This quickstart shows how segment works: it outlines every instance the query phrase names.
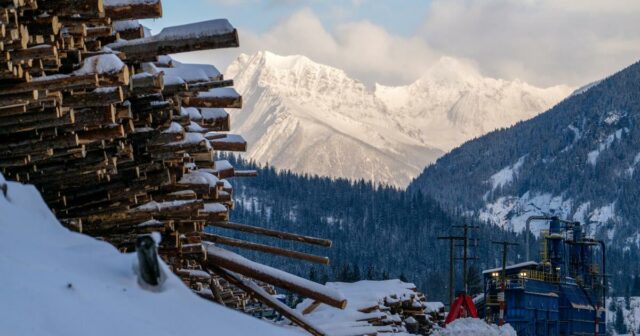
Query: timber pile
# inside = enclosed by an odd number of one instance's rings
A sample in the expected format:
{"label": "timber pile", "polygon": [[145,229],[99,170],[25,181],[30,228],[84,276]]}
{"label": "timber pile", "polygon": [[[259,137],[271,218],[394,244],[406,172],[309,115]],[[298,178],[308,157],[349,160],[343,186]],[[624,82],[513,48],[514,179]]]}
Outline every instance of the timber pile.
{"label": "timber pile", "polygon": [[296,307],[296,310],[331,334],[338,334],[346,336],[352,336],[392,334],[415,334],[426,335],[430,334],[434,326],[439,325],[444,313],[444,305],[427,301],[423,293],[418,292],[414,284],[407,283],[397,280],[370,281],[366,280],[353,283],[329,282],[327,286],[341,291],[349,301],[349,306],[344,310],[339,310],[317,301],[306,299]]}
{"label": "timber pile", "polygon": [[159,248],[160,255],[195,292],[206,298],[242,310],[253,300],[259,300],[313,334],[325,334],[273,298],[274,285],[343,309],[347,302],[337,291],[245,259],[219,247],[229,246],[326,264],[328,258],[227,237],[204,228],[220,228],[328,247],[331,241],[229,222],[229,211],[233,208],[231,178],[256,175],[254,171],[238,171],[225,160],[216,160],[216,151],[246,151],[246,142],[240,135],[230,134],[228,109],[242,108],[242,98],[232,87],[234,81],[226,79],[213,65],[179,63],[166,54],[239,46],[237,31],[224,19],[167,28],[153,36],[136,20],[161,17],[161,0],[0,0],[0,120],[0,169],[7,178],[35,185],[53,211],[67,227],[108,241],[123,251],[132,251],[138,235],[160,232],[163,238]]}

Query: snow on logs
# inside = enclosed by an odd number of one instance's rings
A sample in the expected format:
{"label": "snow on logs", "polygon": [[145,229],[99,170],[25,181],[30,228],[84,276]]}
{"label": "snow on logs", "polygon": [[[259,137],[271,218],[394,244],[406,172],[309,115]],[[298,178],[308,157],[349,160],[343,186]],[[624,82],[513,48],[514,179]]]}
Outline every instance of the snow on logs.
{"label": "snow on logs", "polygon": [[[256,171],[235,170],[228,161],[215,159],[219,151],[246,151],[247,143],[240,135],[230,134],[230,115],[226,109],[241,108],[243,99],[232,87],[234,83],[212,65],[179,63],[166,54],[238,46],[237,31],[224,19],[166,28],[158,35],[150,36],[138,19],[159,17],[163,12],[160,0],[0,0],[0,124],[0,171],[6,178],[35,185],[58,218],[67,227],[105,240],[124,252],[134,249],[138,236],[160,231],[162,235],[158,253],[198,295],[237,309],[249,309],[257,298],[314,334],[314,327],[273,302],[274,284],[337,307],[344,307],[345,301],[338,294],[322,286],[255,263],[243,262],[238,255],[221,253],[218,245],[273,254],[328,265],[329,258],[223,236],[214,229],[222,228],[330,248],[331,241],[247,225],[229,222],[229,211],[233,208],[232,187],[227,179],[242,176],[256,176]],[[238,272],[256,280],[236,279],[233,274],[202,276],[208,268]]]}
{"label": "snow on logs", "polygon": [[268,266],[257,263],[247,259],[237,254],[210,244],[206,246],[207,258],[206,263],[214,266],[223,268],[273,285],[282,288],[298,293],[302,296],[316,300],[336,308],[344,309],[347,304],[347,300],[339,292],[325,286]]}
{"label": "snow on logs", "polygon": [[157,35],[126,41],[120,41],[107,45],[108,48],[126,53],[128,60],[141,62],[148,61],[154,61],[159,54],[171,54],[192,51],[223,48],[238,47],[239,45],[237,31],[226,19],[213,20],[179,26],[165,28]]}

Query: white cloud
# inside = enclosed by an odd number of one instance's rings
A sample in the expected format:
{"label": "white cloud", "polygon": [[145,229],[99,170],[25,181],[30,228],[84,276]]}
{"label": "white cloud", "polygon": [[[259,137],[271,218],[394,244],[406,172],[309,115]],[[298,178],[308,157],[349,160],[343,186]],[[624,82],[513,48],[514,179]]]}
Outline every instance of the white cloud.
{"label": "white cloud", "polygon": [[578,85],[600,78],[636,61],[640,55],[640,2],[636,0],[611,0],[607,1],[587,0],[484,0],[480,1],[456,0],[433,1],[429,10],[421,33],[428,44],[444,53],[475,59],[482,67],[483,72],[493,76],[507,78],[520,78],[536,84],[548,85],[562,82]]}
{"label": "white cloud", "polygon": [[[473,60],[484,75],[508,79],[518,78],[536,85],[568,84],[578,86],[600,78],[636,61],[640,53],[640,1],[634,0],[448,0],[434,0],[427,13],[423,27],[411,37],[393,35],[380,26],[365,21],[338,23],[330,29],[324,27],[319,17],[310,9],[303,9],[282,20],[265,32],[258,33],[240,29],[241,52],[253,53],[259,50],[267,50],[280,54],[303,54],[318,62],[344,69],[350,75],[367,83],[402,84],[415,80],[442,55]],[[189,61],[214,62],[224,69],[239,53],[238,49],[189,54],[180,57]]]}

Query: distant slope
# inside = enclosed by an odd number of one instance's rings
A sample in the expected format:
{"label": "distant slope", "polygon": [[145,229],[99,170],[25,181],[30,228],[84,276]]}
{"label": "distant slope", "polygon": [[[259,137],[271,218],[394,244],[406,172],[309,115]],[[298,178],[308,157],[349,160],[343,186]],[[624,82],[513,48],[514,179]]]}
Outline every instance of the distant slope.
{"label": "distant slope", "polygon": [[616,242],[616,246],[637,249],[640,245],[640,208],[638,204],[640,193],[640,174],[637,170],[640,162],[640,64],[636,63],[620,72],[571,96],[547,112],[508,129],[496,131],[465,144],[439,159],[436,164],[428,167],[409,187],[413,190],[419,190],[435,198],[447,207],[470,213],[478,219],[517,231],[522,230],[526,219],[530,215],[554,213],[563,217],[591,223],[591,232],[612,242]]}
{"label": "distant slope", "polygon": [[314,62],[303,56],[280,56],[267,52],[259,52],[252,56],[242,55],[227,70],[228,77],[235,79],[235,88],[243,94],[244,108],[240,111],[231,111],[233,128],[244,135],[249,143],[248,157],[263,163],[268,163],[278,168],[325,176],[367,180],[404,187],[425,167],[454,146],[493,129],[510,125],[519,120],[527,119],[548,108],[570,93],[570,89],[566,87],[539,89],[518,81],[510,82],[481,77],[476,71],[453,59],[444,58],[419,80],[410,86],[393,88],[378,85],[375,91],[348,77],[344,71]]}

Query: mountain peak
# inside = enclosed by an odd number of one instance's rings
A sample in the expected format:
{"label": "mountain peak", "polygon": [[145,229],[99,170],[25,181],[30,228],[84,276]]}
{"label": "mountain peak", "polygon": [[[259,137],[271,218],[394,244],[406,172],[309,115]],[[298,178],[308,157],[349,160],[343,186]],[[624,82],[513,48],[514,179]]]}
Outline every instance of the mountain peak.
{"label": "mountain peak", "polygon": [[457,83],[474,82],[482,79],[483,77],[476,67],[469,61],[446,56],[443,56],[428,69],[418,81],[422,82]]}

